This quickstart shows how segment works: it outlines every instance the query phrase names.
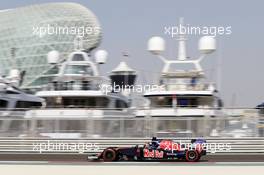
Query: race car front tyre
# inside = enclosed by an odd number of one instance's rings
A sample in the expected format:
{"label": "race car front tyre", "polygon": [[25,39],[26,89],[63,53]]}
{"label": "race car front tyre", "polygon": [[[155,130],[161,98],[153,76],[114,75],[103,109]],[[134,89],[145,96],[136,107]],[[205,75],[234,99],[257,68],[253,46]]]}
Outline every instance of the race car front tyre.
{"label": "race car front tyre", "polygon": [[109,148],[105,150],[103,154],[103,160],[109,162],[117,160],[116,159],[116,151],[112,149]]}
{"label": "race car front tyre", "polygon": [[189,150],[185,152],[187,153],[185,155],[186,161],[191,162],[195,162],[199,160],[200,158],[199,153],[195,150]]}

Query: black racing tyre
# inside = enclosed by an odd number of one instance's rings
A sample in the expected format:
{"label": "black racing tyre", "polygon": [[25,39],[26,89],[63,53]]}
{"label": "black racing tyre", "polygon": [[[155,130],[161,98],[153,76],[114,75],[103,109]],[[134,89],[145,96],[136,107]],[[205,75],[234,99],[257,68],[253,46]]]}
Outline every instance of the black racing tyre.
{"label": "black racing tyre", "polygon": [[191,139],[191,142],[192,144],[196,142],[196,139]]}
{"label": "black racing tyre", "polygon": [[198,152],[195,150],[188,150],[185,155],[186,161],[190,162],[194,162],[199,161],[200,157]]}
{"label": "black racing tyre", "polygon": [[109,148],[105,150],[103,154],[103,160],[109,162],[117,160],[116,159],[116,151],[110,148]]}

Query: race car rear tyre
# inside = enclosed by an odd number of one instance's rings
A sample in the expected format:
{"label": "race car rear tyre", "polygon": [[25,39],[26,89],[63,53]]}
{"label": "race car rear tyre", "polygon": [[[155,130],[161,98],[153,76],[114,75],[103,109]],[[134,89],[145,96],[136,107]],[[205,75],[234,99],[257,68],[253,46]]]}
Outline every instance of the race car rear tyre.
{"label": "race car rear tyre", "polygon": [[195,150],[189,150],[187,151],[185,157],[186,155],[185,159],[186,157],[186,161],[191,162],[195,162],[199,160],[200,158],[199,153]]}
{"label": "race car rear tyre", "polygon": [[191,142],[192,144],[196,142],[196,139],[191,139]]}
{"label": "race car rear tyre", "polygon": [[112,149],[108,148],[110,149],[106,149],[103,154],[103,160],[106,161],[110,162],[111,161],[115,161],[116,159],[116,151]]}

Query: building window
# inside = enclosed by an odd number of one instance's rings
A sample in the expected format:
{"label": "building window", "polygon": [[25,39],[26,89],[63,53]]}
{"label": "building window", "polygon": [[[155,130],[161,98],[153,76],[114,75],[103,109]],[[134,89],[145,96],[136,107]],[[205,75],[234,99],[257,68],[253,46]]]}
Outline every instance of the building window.
{"label": "building window", "polygon": [[123,102],[125,101],[120,100],[116,100],[116,104],[115,105],[117,109],[121,109],[126,108],[128,107],[127,103]]}
{"label": "building window", "polygon": [[82,54],[74,54],[73,57],[72,61],[84,61],[84,58]]}
{"label": "building window", "polygon": [[7,108],[8,104],[8,101],[4,100],[0,100],[0,109],[4,109]]}
{"label": "building window", "polygon": [[19,108],[23,109],[28,108],[37,108],[42,106],[42,103],[41,102],[37,102],[23,101],[17,101],[16,106],[15,108]]}

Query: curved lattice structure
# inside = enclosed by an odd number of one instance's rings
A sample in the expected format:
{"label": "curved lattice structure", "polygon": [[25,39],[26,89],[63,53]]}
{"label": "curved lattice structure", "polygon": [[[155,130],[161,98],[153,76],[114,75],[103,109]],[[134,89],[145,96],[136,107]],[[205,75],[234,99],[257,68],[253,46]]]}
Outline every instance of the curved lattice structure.
{"label": "curved lattice structure", "polygon": [[[101,36],[101,31],[100,26],[94,14],[84,6],[74,3],[48,3],[44,4],[34,5],[13,9],[4,10],[0,11],[0,70],[2,75],[7,75],[11,67],[13,67],[25,72],[24,80],[22,84],[22,88],[34,88],[39,87],[51,81],[53,75],[57,73],[55,68],[48,64],[46,57],[47,53],[52,50],[58,50],[63,57],[74,50],[74,41],[78,35],[83,34],[83,48],[88,51],[89,51],[97,47],[100,42]],[[85,32],[81,31],[85,28]],[[40,27],[42,31],[40,32]],[[44,31],[45,28],[46,34]]]}

